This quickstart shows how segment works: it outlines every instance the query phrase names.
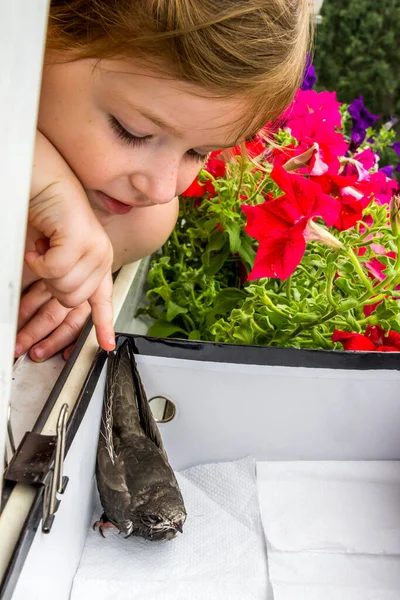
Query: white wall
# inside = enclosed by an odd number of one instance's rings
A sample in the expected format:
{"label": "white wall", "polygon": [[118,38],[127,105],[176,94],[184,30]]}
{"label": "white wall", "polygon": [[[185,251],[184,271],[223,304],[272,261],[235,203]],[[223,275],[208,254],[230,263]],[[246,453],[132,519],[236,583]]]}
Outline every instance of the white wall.
{"label": "white wall", "polygon": [[23,253],[34,139],[48,8],[48,0],[0,0],[0,180],[1,184],[0,215],[0,466],[3,462],[6,417],[9,398],[17,313],[19,300]]}

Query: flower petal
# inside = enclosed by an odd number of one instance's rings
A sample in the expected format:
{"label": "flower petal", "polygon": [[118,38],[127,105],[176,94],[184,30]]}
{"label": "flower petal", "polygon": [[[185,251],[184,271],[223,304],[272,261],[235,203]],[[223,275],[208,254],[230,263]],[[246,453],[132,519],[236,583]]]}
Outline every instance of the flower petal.
{"label": "flower petal", "polygon": [[335,330],[332,336],[332,342],[340,342],[345,350],[372,351],[376,351],[376,347],[373,342],[363,335],[358,333],[346,332],[338,330]]}
{"label": "flower petal", "polygon": [[306,242],[303,233],[307,222],[305,218],[304,220],[280,235],[275,235],[265,238],[261,242],[256,257],[253,269],[249,276],[249,280],[267,277],[278,278],[284,280],[288,278],[294,271],[303,257],[306,246]]}
{"label": "flower petal", "polygon": [[269,206],[277,200],[272,200],[263,204],[254,206],[242,205],[242,209],[246,216],[247,222],[245,229],[245,232],[252,237],[259,240],[271,235],[271,232],[285,231],[293,224],[286,220],[286,213],[280,214],[278,210],[275,215]]}

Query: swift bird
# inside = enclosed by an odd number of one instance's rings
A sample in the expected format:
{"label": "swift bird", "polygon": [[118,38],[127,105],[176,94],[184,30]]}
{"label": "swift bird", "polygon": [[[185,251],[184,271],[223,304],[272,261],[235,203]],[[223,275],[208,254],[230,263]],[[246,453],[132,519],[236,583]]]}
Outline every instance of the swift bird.
{"label": "swift bird", "polygon": [[94,524],[104,538],[103,529],[114,526],[127,537],[134,535],[153,541],[173,538],[182,530],[186,515],[183,499],[176,479],[165,452],[159,430],[151,411],[136,364],[131,341],[128,337],[115,352],[109,354],[103,411],[98,448],[96,472],[97,484],[104,513],[99,521]]}

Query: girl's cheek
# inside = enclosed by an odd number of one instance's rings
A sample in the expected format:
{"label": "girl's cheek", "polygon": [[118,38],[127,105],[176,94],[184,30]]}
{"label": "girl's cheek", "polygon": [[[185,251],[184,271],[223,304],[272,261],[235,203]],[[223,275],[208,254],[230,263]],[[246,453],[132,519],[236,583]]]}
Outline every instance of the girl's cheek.
{"label": "girl's cheek", "polygon": [[188,165],[181,168],[178,180],[177,186],[177,190],[176,194],[179,195],[183,193],[192,183],[195,179],[202,168],[203,164],[199,160],[199,162],[192,165]]}

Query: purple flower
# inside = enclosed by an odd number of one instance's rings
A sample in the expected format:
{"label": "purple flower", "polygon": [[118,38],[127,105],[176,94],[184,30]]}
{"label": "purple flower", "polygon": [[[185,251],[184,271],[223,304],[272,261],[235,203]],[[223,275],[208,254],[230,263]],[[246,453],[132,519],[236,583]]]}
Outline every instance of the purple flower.
{"label": "purple flower", "polygon": [[393,173],[393,169],[394,169],[393,165],[387,165],[389,166],[382,167],[379,171],[384,173],[388,178],[392,178]]}
{"label": "purple flower", "polygon": [[393,143],[392,147],[394,151],[395,151],[398,156],[400,156],[400,142],[397,142]]}
{"label": "purple flower", "polygon": [[365,130],[369,127],[371,127],[379,117],[371,114],[364,105],[362,95],[360,97],[354,100],[350,106],[348,110],[353,120],[353,128],[359,131]]}
{"label": "purple flower", "polygon": [[304,91],[305,90],[311,90],[316,82],[317,78],[314,67],[311,62],[311,56],[307,53],[307,59],[305,71],[303,79],[300,89]]}
{"label": "purple flower", "polygon": [[[400,156],[400,142],[396,142],[392,144],[393,151],[394,150],[398,156]],[[396,167],[396,172],[400,172],[400,162],[399,162]]]}
{"label": "purple flower", "polygon": [[353,124],[353,128],[351,136],[351,144],[350,149],[354,151],[364,142],[367,128],[372,126],[379,117],[371,114],[364,105],[362,95],[360,97],[354,100],[349,107],[348,111],[352,118]]}
{"label": "purple flower", "polygon": [[355,127],[352,131],[351,136],[351,144],[350,148],[353,152],[364,142],[366,135],[366,130],[356,130]]}

